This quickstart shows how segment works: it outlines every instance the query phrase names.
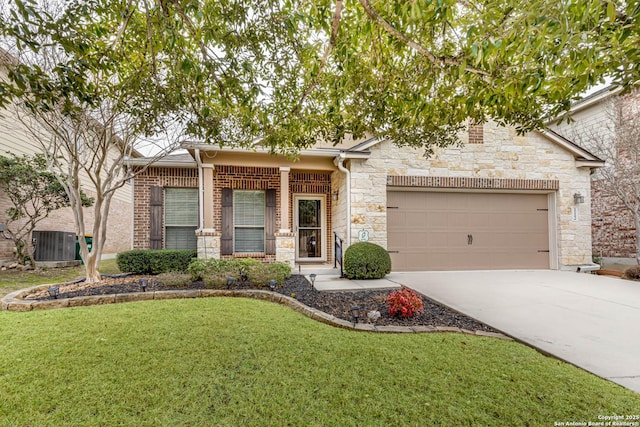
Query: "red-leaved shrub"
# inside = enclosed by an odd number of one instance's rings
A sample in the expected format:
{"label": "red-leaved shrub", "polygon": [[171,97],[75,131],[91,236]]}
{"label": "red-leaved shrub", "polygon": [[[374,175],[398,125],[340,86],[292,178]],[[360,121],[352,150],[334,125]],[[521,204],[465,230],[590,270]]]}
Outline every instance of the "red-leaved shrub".
{"label": "red-leaved shrub", "polygon": [[389,293],[387,297],[387,302],[389,306],[388,312],[390,316],[394,317],[411,318],[414,316],[423,314],[424,308],[424,304],[420,296],[419,296],[411,289],[404,287],[402,289]]}

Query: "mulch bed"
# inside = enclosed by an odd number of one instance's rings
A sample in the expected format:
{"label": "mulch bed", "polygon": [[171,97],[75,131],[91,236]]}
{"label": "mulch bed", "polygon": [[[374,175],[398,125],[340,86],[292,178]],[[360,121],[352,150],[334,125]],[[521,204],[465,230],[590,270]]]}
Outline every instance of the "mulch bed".
{"label": "mulch bed", "polygon": [[[456,312],[427,298],[422,296],[425,307],[423,314],[409,319],[405,319],[389,316],[386,300],[388,294],[392,290],[322,291],[313,290],[310,284],[303,275],[292,275],[283,285],[278,287],[276,291],[296,299],[307,306],[312,307],[339,318],[349,321],[354,321],[349,310],[356,305],[360,308],[361,317],[360,322],[369,322],[378,325],[401,326],[434,326],[455,327],[473,331],[478,330],[490,332],[498,332],[490,327],[469,317]],[[69,298],[85,296],[140,292],[139,278],[148,276],[130,276],[105,278],[102,282],[90,285],[80,282],[60,285],[60,294],[58,298]],[[146,291],[197,289],[206,289],[204,282],[191,282],[188,286],[174,287],[169,287],[155,280],[151,275]],[[53,298],[48,293],[46,289],[27,297],[34,300],[49,300]],[[256,289],[250,282],[235,282],[230,289]],[[374,322],[368,319],[367,312],[378,311],[381,316]]]}

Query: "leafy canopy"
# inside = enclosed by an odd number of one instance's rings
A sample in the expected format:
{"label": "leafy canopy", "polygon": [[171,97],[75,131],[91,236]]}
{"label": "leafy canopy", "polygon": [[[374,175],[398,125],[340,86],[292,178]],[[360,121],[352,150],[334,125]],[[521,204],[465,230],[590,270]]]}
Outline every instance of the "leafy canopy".
{"label": "leafy canopy", "polygon": [[[491,119],[526,131],[541,127],[546,120],[567,110],[572,100],[608,75],[620,86],[637,86],[640,73],[640,5],[636,2],[612,0],[534,0],[524,3],[513,0],[417,0],[409,2],[400,0],[169,0],[155,1],[72,0],[57,19],[41,10],[33,3],[13,0],[13,10],[0,21],[0,32],[23,50],[38,50],[42,38],[64,50],[65,57],[52,74],[41,74],[36,66],[15,68],[8,82],[0,84],[0,97],[18,96],[24,90],[39,90],[35,108],[59,108],[65,113],[73,110],[78,103],[97,104],[106,97],[117,98],[122,90],[136,95],[119,108],[144,119],[139,128],[148,135],[164,127],[169,119],[180,123],[187,137],[223,145],[250,147],[257,141],[277,152],[294,153],[321,138],[338,143],[346,133],[358,137],[368,134],[391,139],[397,144],[431,149],[456,142],[456,133],[469,122],[482,122]],[[113,74],[112,86],[94,86],[88,77],[108,70]]]}

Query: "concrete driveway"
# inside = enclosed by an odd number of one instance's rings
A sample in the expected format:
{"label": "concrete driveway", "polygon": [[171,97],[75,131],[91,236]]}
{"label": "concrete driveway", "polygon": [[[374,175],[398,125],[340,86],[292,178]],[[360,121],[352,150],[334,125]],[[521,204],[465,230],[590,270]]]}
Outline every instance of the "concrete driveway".
{"label": "concrete driveway", "polygon": [[419,272],[393,273],[386,277],[394,282],[408,286],[454,309],[477,319],[523,342],[609,380],[640,393],[640,283],[602,276],[571,272],[541,270],[537,271],[476,271],[454,272]]}

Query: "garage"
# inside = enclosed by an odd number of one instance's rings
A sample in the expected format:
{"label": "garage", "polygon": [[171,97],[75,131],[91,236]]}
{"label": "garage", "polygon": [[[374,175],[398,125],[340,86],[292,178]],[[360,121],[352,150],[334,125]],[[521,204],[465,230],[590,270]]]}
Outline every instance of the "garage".
{"label": "garage", "polygon": [[548,198],[547,194],[513,193],[388,191],[387,200],[388,247],[394,271],[443,270],[522,269],[546,269],[550,268]]}

